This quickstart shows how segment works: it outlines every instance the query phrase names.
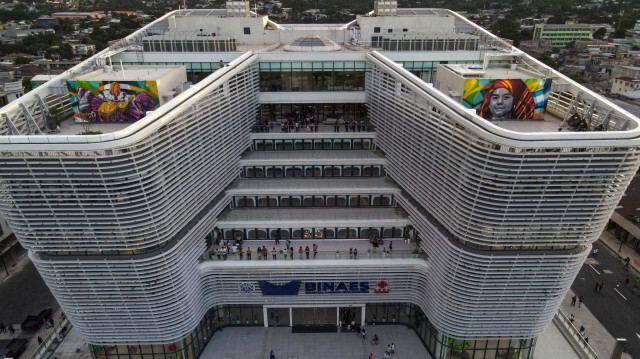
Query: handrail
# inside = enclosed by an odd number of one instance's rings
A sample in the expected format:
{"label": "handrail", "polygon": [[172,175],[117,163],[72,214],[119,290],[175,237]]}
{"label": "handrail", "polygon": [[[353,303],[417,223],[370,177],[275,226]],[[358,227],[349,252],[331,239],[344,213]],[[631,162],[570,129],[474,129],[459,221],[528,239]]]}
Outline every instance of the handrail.
{"label": "handrail", "polygon": [[[59,329],[69,325],[69,321],[65,315],[64,319],[60,320],[51,330],[43,340],[42,342],[28,358],[31,359],[39,359],[49,354],[48,350],[51,346],[53,344],[60,341],[58,338],[60,334]],[[67,334],[69,331],[69,327],[66,332]]]}
{"label": "handrail", "polygon": [[554,317],[554,322],[565,330],[561,330],[565,336],[567,340],[569,340],[579,356],[583,359],[597,359],[598,355],[592,347],[587,343],[582,335],[580,335],[579,331],[573,324],[562,310],[559,308]]}
{"label": "handrail", "polygon": [[[424,252],[415,253],[413,250],[397,250],[384,252],[383,249],[379,249],[375,252],[371,250],[357,252],[357,255],[347,250],[337,251],[318,251],[316,255],[311,251],[309,253],[309,259],[307,259],[306,253],[302,251],[302,258],[300,252],[294,248],[293,256],[289,255],[286,251],[276,251],[276,259],[272,259],[274,254],[270,248],[267,252],[266,261],[276,262],[280,262],[296,260],[296,261],[321,260],[350,260],[373,259],[400,259],[419,258],[427,261],[428,257]],[[217,252],[213,250],[209,250],[203,255],[202,260],[207,261],[265,261],[263,255],[259,253],[257,248],[252,249],[251,258],[247,255],[245,247],[241,259],[239,253],[235,253]]]}

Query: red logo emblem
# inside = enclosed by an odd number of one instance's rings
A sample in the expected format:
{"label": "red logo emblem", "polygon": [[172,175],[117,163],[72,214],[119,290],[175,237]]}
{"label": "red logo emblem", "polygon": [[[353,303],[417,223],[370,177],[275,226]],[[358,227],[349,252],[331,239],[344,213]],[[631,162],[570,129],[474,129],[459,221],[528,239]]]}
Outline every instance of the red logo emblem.
{"label": "red logo emblem", "polygon": [[374,293],[389,293],[390,290],[387,288],[388,284],[384,280],[377,283],[377,287],[374,291]]}

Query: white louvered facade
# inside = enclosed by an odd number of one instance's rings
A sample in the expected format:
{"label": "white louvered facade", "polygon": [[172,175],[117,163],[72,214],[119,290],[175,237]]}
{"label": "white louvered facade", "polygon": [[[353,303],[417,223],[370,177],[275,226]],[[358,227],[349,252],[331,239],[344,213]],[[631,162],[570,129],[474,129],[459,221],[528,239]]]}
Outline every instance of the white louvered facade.
{"label": "white louvered facade", "polygon": [[[479,51],[411,53],[345,51],[328,54],[287,54],[271,43],[268,50],[224,53],[226,66],[215,71],[144,118],[119,131],[95,136],[36,134],[34,128],[45,122],[40,101],[28,94],[21,99],[32,119],[14,104],[1,110],[0,141],[0,210],[79,334],[91,344],[130,343],[173,343],[190,335],[211,307],[230,304],[312,306],[378,303],[409,303],[417,306],[442,335],[462,339],[495,338],[532,339],[546,329],[590,250],[640,164],[640,128],[637,119],[547,68],[543,68],[565,90],[552,92],[548,109],[561,118],[580,105],[594,112],[593,121],[607,127],[608,131],[520,132],[507,130],[480,118],[397,63],[407,60],[444,61],[450,56],[481,63]],[[372,227],[391,228],[387,238],[399,239],[409,223],[422,240],[420,247],[429,258],[360,259],[352,263],[341,260],[251,262],[206,260],[206,237],[217,229],[263,233],[263,239],[272,237],[266,231],[297,226],[300,232],[309,227],[312,238],[363,243]],[[320,104],[327,107],[344,103],[366,105],[374,133],[252,132],[261,105]],[[342,62],[363,63],[364,87],[353,91],[269,91],[261,86],[261,64],[324,68]],[[239,291],[239,283],[261,280],[274,283],[326,281],[388,282],[391,292],[336,295],[304,294],[275,297]],[[140,53],[140,62],[185,61],[219,63],[206,53]],[[154,31],[169,31],[167,23],[192,16],[171,13],[123,41],[132,44]],[[271,210],[299,195],[301,201],[327,195],[319,208]],[[302,147],[259,152],[254,140],[298,140]],[[267,196],[266,208],[238,208],[235,197]],[[245,178],[258,166],[263,173],[283,171],[273,178]],[[393,199],[387,208],[374,208],[378,199],[363,196],[383,195]],[[356,147],[334,149],[334,141],[360,141]],[[105,51],[76,71],[102,63]],[[278,181],[287,177],[286,165],[292,168],[289,188]],[[465,20],[455,13],[428,9],[437,14],[445,12],[462,24]],[[327,208],[345,195],[343,209]],[[479,27],[479,37],[500,41]],[[126,52],[118,55],[128,61],[135,56]],[[585,93],[579,100],[569,90]],[[348,234],[340,238],[340,226]],[[194,12],[194,18],[207,12]]]}

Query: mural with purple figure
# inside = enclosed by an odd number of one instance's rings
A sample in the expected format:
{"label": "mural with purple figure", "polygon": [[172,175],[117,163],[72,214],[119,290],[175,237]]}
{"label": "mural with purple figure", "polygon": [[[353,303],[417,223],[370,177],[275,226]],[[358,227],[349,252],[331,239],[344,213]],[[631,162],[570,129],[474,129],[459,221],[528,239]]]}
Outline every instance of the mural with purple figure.
{"label": "mural with purple figure", "polygon": [[159,99],[156,81],[121,81],[117,82],[89,81],[67,81],[67,86],[73,107],[75,120],[102,122],[119,122],[123,121],[134,122],[146,116],[147,112],[159,108]]}

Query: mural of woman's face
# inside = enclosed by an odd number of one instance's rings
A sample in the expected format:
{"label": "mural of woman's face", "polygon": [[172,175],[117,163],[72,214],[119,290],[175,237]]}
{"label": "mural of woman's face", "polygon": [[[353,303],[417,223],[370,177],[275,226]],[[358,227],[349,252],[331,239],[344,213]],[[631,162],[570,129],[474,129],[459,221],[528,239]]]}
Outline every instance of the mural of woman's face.
{"label": "mural of woman's face", "polygon": [[118,83],[114,83],[111,87],[110,91],[114,96],[118,96],[120,93],[120,84]]}
{"label": "mural of woman's face", "polygon": [[507,119],[508,115],[511,111],[513,107],[513,96],[509,90],[505,88],[496,88],[491,95],[489,107],[494,119]]}

